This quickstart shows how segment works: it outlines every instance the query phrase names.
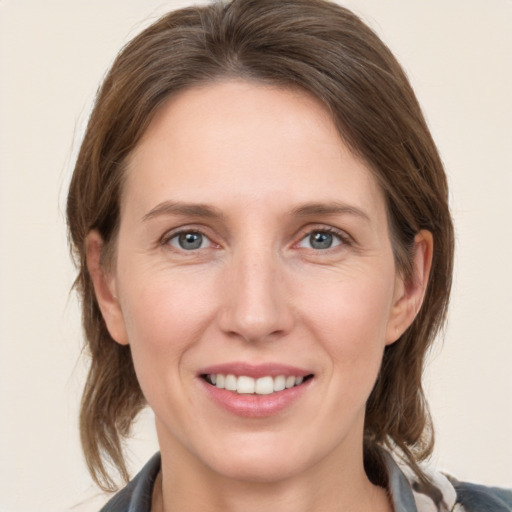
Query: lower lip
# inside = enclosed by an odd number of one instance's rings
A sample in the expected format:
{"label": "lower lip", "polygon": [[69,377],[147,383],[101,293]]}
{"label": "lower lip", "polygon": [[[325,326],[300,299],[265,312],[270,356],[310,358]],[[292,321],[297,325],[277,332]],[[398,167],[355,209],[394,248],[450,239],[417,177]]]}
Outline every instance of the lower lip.
{"label": "lower lip", "polygon": [[300,385],[267,395],[247,394],[239,394],[235,392],[222,389],[208,383],[204,379],[200,378],[201,383],[211,399],[222,408],[229,412],[238,416],[252,418],[262,418],[271,416],[279,413],[290,406],[305,393],[313,379],[311,378],[307,380]]}

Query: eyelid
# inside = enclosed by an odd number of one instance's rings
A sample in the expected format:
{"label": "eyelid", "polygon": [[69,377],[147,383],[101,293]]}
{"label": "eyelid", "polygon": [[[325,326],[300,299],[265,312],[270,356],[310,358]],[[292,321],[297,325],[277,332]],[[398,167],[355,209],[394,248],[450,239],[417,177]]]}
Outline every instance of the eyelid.
{"label": "eyelid", "polygon": [[[315,232],[323,232],[331,234],[339,238],[342,246],[348,246],[355,245],[354,239],[346,231],[329,225],[319,224],[310,224],[301,228],[298,232],[297,236],[293,237],[296,241],[291,246],[296,246],[306,238]],[[182,225],[168,230],[158,239],[158,244],[162,246],[169,245],[170,240],[184,233],[196,233],[200,234],[209,240],[210,246],[214,246],[220,247],[220,244],[216,243],[210,233],[209,235],[210,230],[204,227],[192,224],[193,225]],[[329,249],[324,250],[326,253]],[[333,249],[339,246],[334,246]]]}
{"label": "eyelid", "polygon": [[[186,252],[192,252],[209,248],[212,244],[209,238],[201,233],[189,231],[184,232],[176,234],[169,239],[168,244],[179,251],[183,250]],[[183,246],[191,235],[194,237],[194,241],[199,243],[199,247],[194,247],[188,248]]]}
{"label": "eyelid", "polygon": [[216,245],[211,236],[206,232],[207,230],[196,225],[184,225],[171,229],[167,231],[161,236],[159,240],[159,244],[163,246],[170,245],[169,242],[174,238],[182,234],[187,233],[195,233],[200,234],[204,237],[210,242],[210,246]]}
{"label": "eyelid", "polygon": [[[303,228],[299,231],[298,240],[294,245],[298,244],[313,233],[318,232],[328,233],[333,235],[337,237],[341,240],[341,245],[353,245],[354,241],[352,237],[345,231],[328,225],[314,224],[315,225],[309,225]],[[327,251],[328,249],[324,250]]]}

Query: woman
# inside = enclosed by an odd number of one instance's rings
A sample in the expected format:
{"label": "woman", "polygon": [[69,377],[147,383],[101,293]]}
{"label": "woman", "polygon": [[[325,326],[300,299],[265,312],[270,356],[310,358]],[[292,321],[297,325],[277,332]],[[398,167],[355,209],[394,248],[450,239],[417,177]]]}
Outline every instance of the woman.
{"label": "woman", "polygon": [[[68,223],[79,266],[78,286],[83,298],[84,327],[93,359],[82,403],[81,426],[83,448],[93,477],[106,487],[113,486],[105,463],[110,461],[127,477],[120,444],[136,415],[146,403],[154,410],[161,453],[103,510],[267,510],[346,510],[509,510],[510,495],[455,482],[439,474],[427,474],[420,464],[433,450],[432,428],[421,385],[424,356],[444,320],[451,282],[453,237],[444,169],[413,93],[399,65],[381,41],[349,11],[324,1],[236,1],[172,12],[139,35],[121,52],[100,90],[78,158],[68,197]],[[400,458],[406,477],[390,454]]]}

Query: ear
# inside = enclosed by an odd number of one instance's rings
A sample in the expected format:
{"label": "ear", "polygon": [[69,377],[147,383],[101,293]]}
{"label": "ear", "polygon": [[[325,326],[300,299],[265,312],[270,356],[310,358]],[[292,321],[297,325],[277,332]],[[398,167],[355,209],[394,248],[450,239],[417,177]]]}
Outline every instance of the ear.
{"label": "ear", "polygon": [[427,286],[432,262],[433,248],[433,237],[431,232],[426,230],[422,230],[415,236],[414,243],[414,251],[412,265],[413,274],[412,278],[409,282],[405,282],[403,276],[397,274],[393,301],[393,305],[388,324],[386,340],[386,344],[389,345],[397,341],[400,337],[413,322],[421,307]]}
{"label": "ear", "polygon": [[126,331],[123,314],[118,300],[117,289],[115,274],[112,270],[106,270],[102,262],[102,255],[104,243],[100,234],[95,229],[86,236],[86,258],[88,271],[92,281],[97,301],[108,330],[112,338],[121,345],[127,345],[128,341]]}

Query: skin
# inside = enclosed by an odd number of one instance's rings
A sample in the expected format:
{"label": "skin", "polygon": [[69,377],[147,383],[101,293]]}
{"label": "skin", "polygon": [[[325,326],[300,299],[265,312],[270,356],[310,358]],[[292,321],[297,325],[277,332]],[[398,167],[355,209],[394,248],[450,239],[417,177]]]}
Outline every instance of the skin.
{"label": "skin", "polygon": [[[121,206],[121,221],[114,264],[108,270],[100,267],[101,237],[92,231],[87,240],[88,264],[100,306],[111,335],[120,344],[130,344],[138,379],[155,416],[162,457],[161,479],[155,487],[153,510],[178,511],[263,511],[277,506],[279,511],[391,511],[386,491],[369,483],[363,468],[362,446],[365,404],[378,374],[384,348],[397,340],[419,311],[428,276],[432,251],[431,233],[421,231],[415,239],[414,282],[405,284],[395,266],[383,195],[368,167],[347,148],[322,104],[305,93],[241,81],[223,81],[184,91],[163,104],[129,159]],[[223,410],[209,398],[198,376],[199,368],[232,361],[287,364],[305,368],[314,375],[306,391],[283,411],[265,418],[244,418]],[[178,232],[202,232],[202,247],[190,251],[180,247]],[[313,243],[312,232],[333,238],[331,248],[320,249]]]}

